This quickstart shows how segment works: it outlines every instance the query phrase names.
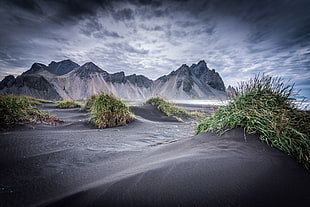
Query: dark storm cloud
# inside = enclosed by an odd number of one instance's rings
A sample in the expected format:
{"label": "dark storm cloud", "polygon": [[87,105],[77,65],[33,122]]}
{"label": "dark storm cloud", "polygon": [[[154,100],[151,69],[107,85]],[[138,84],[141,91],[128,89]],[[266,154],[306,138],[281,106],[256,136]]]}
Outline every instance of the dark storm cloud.
{"label": "dark storm cloud", "polygon": [[188,28],[193,26],[197,24],[198,23],[190,21],[186,21],[182,20],[184,21],[177,21],[176,24],[181,27],[184,28]]}
{"label": "dark storm cloud", "polygon": [[158,7],[162,5],[162,1],[158,0],[131,0],[133,1],[129,1],[138,5],[150,5],[156,7]]}
{"label": "dark storm cloud", "polygon": [[134,18],[133,11],[129,8],[124,8],[126,9],[119,10],[115,12],[112,13],[112,17],[113,16],[115,20],[120,21],[129,20],[133,20]]}
{"label": "dark storm cloud", "polygon": [[[191,13],[192,16],[205,20],[216,19],[226,16],[230,18],[235,18],[242,23],[245,23],[251,26],[252,33],[249,36],[248,41],[252,41],[254,43],[258,43],[267,38],[273,36],[280,41],[287,40],[283,42],[283,46],[289,46],[306,42],[309,42],[310,26],[310,19],[309,15],[310,7],[310,1],[305,0],[303,1],[290,1],[276,0],[272,1],[266,0],[255,1],[233,0],[223,0],[219,1],[213,0],[208,1],[201,1],[197,2],[192,1],[188,1],[183,4],[177,4],[176,8],[183,12]],[[191,25],[194,22],[187,21],[189,22],[177,22],[185,28]],[[214,31],[210,30],[210,34]]]}
{"label": "dark storm cloud", "polygon": [[36,12],[41,14],[42,12],[41,8],[37,2],[38,1],[32,0],[3,0],[3,2],[9,6],[17,7],[22,9],[27,10],[31,12]]}
{"label": "dark storm cloud", "polygon": [[255,1],[255,3],[248,1],[241,3],[238,9],[238,5],[232,4],[230,6],[231,10],[227,10],[228,6],[224,11],[228,14],[232,15],[249,24],[252,26],[252,34],[250,34],[248,40],[257,43],[269,38],[273,38],[278,40],[278,44],[288,47],[302,43],[309,42],[310,40],[309,36],[310,32],[310,16],[309,18],[310,1],[264,1]]}
{"label": "dark storm cloud", "polygon": [[162,26],[156,25],[148,25],[142,24],[141,23],[140,28],[145,30],[148,31],[164,31],[164,28]]}
{"label": "dark storm cloud", "polygon": [[79,18],[85,16],[89,16],[87,15],[94,16],[96,13],[97,9],[101,9],[105,10],[110,8],[110,2],[112,1],[106,0],[89,0],[85,1],[81,0],[57,0],[53,1],[53,3],[57,11],[58,10],[59,11],[58,15],[65,17],[66,16],[71,16]]}
{"label": "dark storm cloud", "polygon": [[290,39],[285,39],[287,40],[283,42],[283,44],[288,46],[292,45],[296,45],[306,46],[310,45],[310,17],[301,24],[297,25],[296,24],[296,29],[292,32],[291,37]]}
{"label": "dark storm cloud", "polygon": [[[0,2],[2,6],[10,8],[13,13],[18,11],[15,9],[22,9],[29,12],[33,14],[37,13],[41,16],[45,16],[58,23],[66,21],[75,21],[79,19],[83,18],[87,16],[95,16],[97,9],[107,10],[110,6],[111,1],[105,0],[86,0],[88,1],[80,0],[56,0],[52,1],[44,0],[3,0]],[[43,11],[46,6],[48,10],[53,11],[53,15],[49,16]]]}
{"label": "dark storm cloud", "polygon": [[106,37],[119,38],[124,38],[124,37],[120,35],[116,32],[113,32],[103,29],[100,31],[91,33],[91,35],[95,38],[101,39],[105,39]]}
{"label": "dark storm cloud", "polygon": [[[14,7],[19,8],[26,10],[30,12],[35,12],[44,15],[42,8],[47,5],[50,10],[54,10],[54,15],[50,17],[52,20],[61,22],[66,21],[75,21],[87,17],[95,16],[98,10],[101,10],[107,13],[111,13],[114,18],[118,20],[129,20],[134,18],[133,12],[130,8],[126,8],[121,10],[115,10],[112,3],[118,3],[129,2],[135,5],[144,6],[159,7],[162,3],[161,1],[143,0],[131,0],[127,1],[117,0],[112,1],[110,0],[57,0],[50,1],[44,0],[2,0],[2,4],[14,9]],[[158,11],[154,12],[158,14]]]}
{"label": "dark storm cloud", "polygon": [[155,17],[156,18],[163,17],[169,15],[169,10],[166,8],[159,8],[147,7],[143,7],[145,8],[140,8],[137,12],[137,14],[141,16],[146,19],[151,19]]}
{"label": "dark storm cloud", "polygon": [[105,36],[107,36],[115,38],[125,38],[116,32],[105,30],[104,30],[102,34]]}
{"label": "dark storm cloud", "polygon": [[82,25],[81,24],[80,32],[85,35],[89,37],[92,36],[96,38],[103,38],[108,37],[119,38],[123,38],[121,35],[114,31],[110,31],[105,28],[99,21],[97,18],[93,17],[87,20],[87,22]]}
{"label": "dark storm cloud", "polygon": [[90,18],[86,23],[81,26],[80,31],[83,34],[87,36],[91,36],[94,32],[98,32],[102,30],[103,28],[102,24],[95,18]]}

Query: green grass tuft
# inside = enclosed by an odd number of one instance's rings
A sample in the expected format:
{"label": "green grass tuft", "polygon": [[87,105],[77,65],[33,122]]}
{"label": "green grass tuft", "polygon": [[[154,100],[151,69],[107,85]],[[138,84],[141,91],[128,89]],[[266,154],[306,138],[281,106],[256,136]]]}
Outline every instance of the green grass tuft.
{"label": "green grass tuft", "polygon": [[87,100],[85,105],[84,108],[87,109],[91,109],[92,106],[94,102],[98,95],[91,95]]}
{"label": "green grass tuft", "polygon": [[81,107],[81,104],[78,103],[72,100],[68,100],[70,101],[60,101],[58,105],[56,106],[59,108],[65,109],[68,108],[74,108]]}
{"label": "green grass tuft", "polygon": [[91,117],[90,122],[99,128],[113,127],[116,126],[125,125],[131,121],[135,119],[133,115],[129,110],[128,106],[126,105],[121,101],[111,95],[105,94],[106,93],[102,93],[94,97],[93,95],[91,98],[91,106],[90,111]]}
{"label": "green grass tuft", "polygon": [[31,96],[23,95],[19,95],[19,97],[23,97],[31,100],[35,102],[36,105],[38,105],[42,103],[57,103],[57,101],[48,100],[40,98],[36,98]]}
{"label": "green grass tuft", "polygon": [[4,95],[0,95],[0,125],[5,128],[7,128],[17,123],[24,122],[40,123],[49,124],[55,124],[58,122],[62,121],[53,116],[36,108],[36,105],[41,104],[35,98],[26,96]]}
{"label": "green grass tuft", "polygon": [[197,112],[193,112],[191,113],[184,109],[178,107],[174,104],[170,103],[162,98],[160,97],[154,97],[149,99],[143,104],[150,104],[156,106],[157,106],[157,108],[168,116],[171,116],[176,118],[181,121],[182,121],[182,118],[191,118],[195,116],[197,116],[200,114]]}
{"label": "green grass tuft", "polygon": [[294,85],[286,85],[281,78],[273,78],[269,76],[262,75],[257,75],[254,79],[240,84],[236,95],[228,105],[219,108],[213,116],[205,118],[196,128],[196,134],[208,131],[212,131],[221,134],[230,129],[238,127],[244,127],[247,133],[252,134],[259,134],[261,140],[273,147],[285,152],[294,157],[307,168],[309,169],[310,165],[310,116],[308,112],[297,109],[294,100],[291,96],[294,95]]}

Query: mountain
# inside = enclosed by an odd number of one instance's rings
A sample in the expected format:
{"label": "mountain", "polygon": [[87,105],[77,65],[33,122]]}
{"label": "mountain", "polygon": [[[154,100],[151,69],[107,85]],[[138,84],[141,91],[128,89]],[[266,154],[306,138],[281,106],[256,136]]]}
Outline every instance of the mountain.
{"label": "mountain", "polygon": [[144,88],[142,87],[149,88],[152,86],[153,82],[153,81],[142,75],[138,75],[134,74],[133,75],[127,76],[127,80],[131,83],[137,86],[137,87]]}
{"label": "mountain", "polygon": [[[219,74],[214,70],[209,69],[205,61],[201,61],[197,64],[194,64],[190,67],[184,64],[175,71],[161,77],[154,81],[142,75],[132,75],[126,76],[123,71],[111,74],[102,69],[92,62],[88,62],[80,66],[70,60],[65,60],[58,62],[52,62],[47,66],[40,63],[34,63],[31,68],[15,79],[25,79],[26,76],[33,78],[31,79],[39,78],[49,83],[49,87],[55,90],[60,98],[80,100],[87,99],[90,95],[98,93],[102,91],[113,94],[118,98],[130,100],[137,100],[146,99],[155,96],[161,96],[168,99],[184,99],[201,98],[205,99],[218,98],[225,98],[226,95],[224,83]],[[20,95],[21,91],[27,95],[29,90],[18,89],[10,90],[7,88],[16,88],[16,83],[12,80],[13,76],[7,76],[0,84],[0,93],[16,93]],[[41,92],[37,92],[37,96],[42,96],[43,91],[46,91],[46,86]],[[51,99],[51,94],[45,97]],[[58,96],[55,95],[54,99]],[[39,91],[40,89],[35,89]]]}
{"label": "mountain", "polygon": [[229,85],[226,90],[227,96],[232,97],[234,97],[238,94],[236,89],[230,85]]}
{"label": "mountain", "polygon": [[47,66],[41,63],[34,63],[31,67],[30,69],[23,73],[23,75],[37,74],[41,74],[45,72],[49,72],[50,73],[58,76],[66,74],[73,70],[75,68],[79,67],[80,66],[76,63],[68,59],[69,60],[65,60],[58,62],[53,61]]}
{"label": "mountain", "polygon": [[10,75],[5,77],[0,83],[0,91],[2,94],[6,94],[27,95],[32,96],[38,98],[53,100],[58,100],[62,98],[58,93],[54,87],[42,76],[32,75],[26,75],[28,74],[19,76],[15,79],[14,76]]}
{"label": "mountain", "polygon": [[34,63],[30,69],[15,78],[11,75],[5,77],[0,83],[0,94],[8,94],[25,95],[29,95],[38,98],[42,98],[52,100],[58,100],[64,98],[58,92],[57,88],[49,81],[49,77],[53,77],[63,75],[73,70],[75,68],[80,66],[76,63],[75,63],[70,60],[65,60],[58,62],[53,61],[47,66],[41,63]]}
{"label": "mountain", "polygon": [[92,74],[100,73],[104,73],[104,75],[108,75],[108,73],[100,68],[98,66],[91,62],[88,62],[86,63],[80,67],[79,67],[75,70],[75,74],[82,79],[90,79]]}
{"label": "mountain", "polygon": [[136,75],[134,74],[126,77],[124,72],[119,72],[112,74],[110,74],[91,62],[88,62],[83,65],[75,68],[66,74],[61,76],[54,75],[49,72],[41,70],[36,73],[37,75],[41,75],[45,77],[55,88],[62,98],[79,100],[86,99],[92,94],[96,94],[102,91],[113,94],[118,97],[124,99],[144,99],[151,96],[151,92],[150,88],[153,83],[153,81],[141,75]]}
{"label": "mountain", "polygon": [[23,75],[27,75],[36,74],[44,71],[48,71],[48,67],[46,65],[39,63],[34,63],[31,67],[30,69],[23,73],[21,74]]}
{"label": "mountain", "polygon": [[56,75],[63,75],[68,73],[74,69],[75,68],[79,67],[80,66],[76,63],[68,59],[59,62],[55,62],[53,61],[48,65],[48,69],[47,70],[51,73],[55,74]]}
{"label": "mountain", "polygon": [[184,64],[177,70],[172,72],[168,75],[163,76],[158,79],[154,82],[155,88],[155,94],[158,94],[164,97],[176,99],[181,99],[204,98],[208,99],[215,98],[222,98],[226,97],[224,83],[218,73],[213,70],[209,69],[204,61],[200,61],[197,65],[195,63],[190,67]]}
{"label": "mountain", "polygon": [[222,79],[218,73],[213,69],[214,70],[210,70],[207,66],[205,61],[203,60],[196,65],[197,64],[193,64],[190,68],[190,69],[195,76],[203,83],[206,85],[208,85],[215,89],[222,91],[225,91],[225,88],[224,83]]}

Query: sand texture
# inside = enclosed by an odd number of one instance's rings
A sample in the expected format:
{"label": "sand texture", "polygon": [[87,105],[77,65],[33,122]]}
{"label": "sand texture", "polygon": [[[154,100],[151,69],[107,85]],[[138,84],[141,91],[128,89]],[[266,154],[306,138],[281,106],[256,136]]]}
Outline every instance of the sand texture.
{"label": "sand texture", "polygon": [[42,107],[66,121],[60,126],[29,125],[18,127],[9,131],[0,133],[0,206],[136,206],[308,206],[310,202],[310,173],[291,157],[259,141],[258,136],[250,135],[245,136],[242,128],[234,129],[220,136],[209,133],[204,133],[197,136],[193,136],[194,123],[189,121],[185,122],[178,122],[173,118],[165,116],[154,107],[149,105],[132,107],[137,119],[126,126],[103,129],[96,129],[88,124],[88,114],[77,109],[57,109],[54,104],[44,104]]}

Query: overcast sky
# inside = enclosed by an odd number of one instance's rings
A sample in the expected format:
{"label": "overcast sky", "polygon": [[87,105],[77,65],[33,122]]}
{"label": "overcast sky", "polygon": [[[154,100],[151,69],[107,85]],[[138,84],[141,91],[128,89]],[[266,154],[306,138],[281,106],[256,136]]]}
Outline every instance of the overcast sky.
{"label": "overcast sky", "polygon": [[155,79],[172,71],[184,64],[190,65],[204,59],[210,68],[219,72],[226,85],[234,85],[238,82],[247,80],[259,72],[279,76],[296,83],[296,89],[302,89],[301,95],[310,97],[310,0],[211,0],[199,1],[195,0],[161,1],[135,0],[122,1],[88,0],[0,0],[0,81],[8,74],[18,75],[30,67],[35,62],[47,64],[53,61],[60,61],[68,58],[80,65],[91,61],[110,73],[123,71],[128,75],[135,73],[144,75],[150,78]]}

